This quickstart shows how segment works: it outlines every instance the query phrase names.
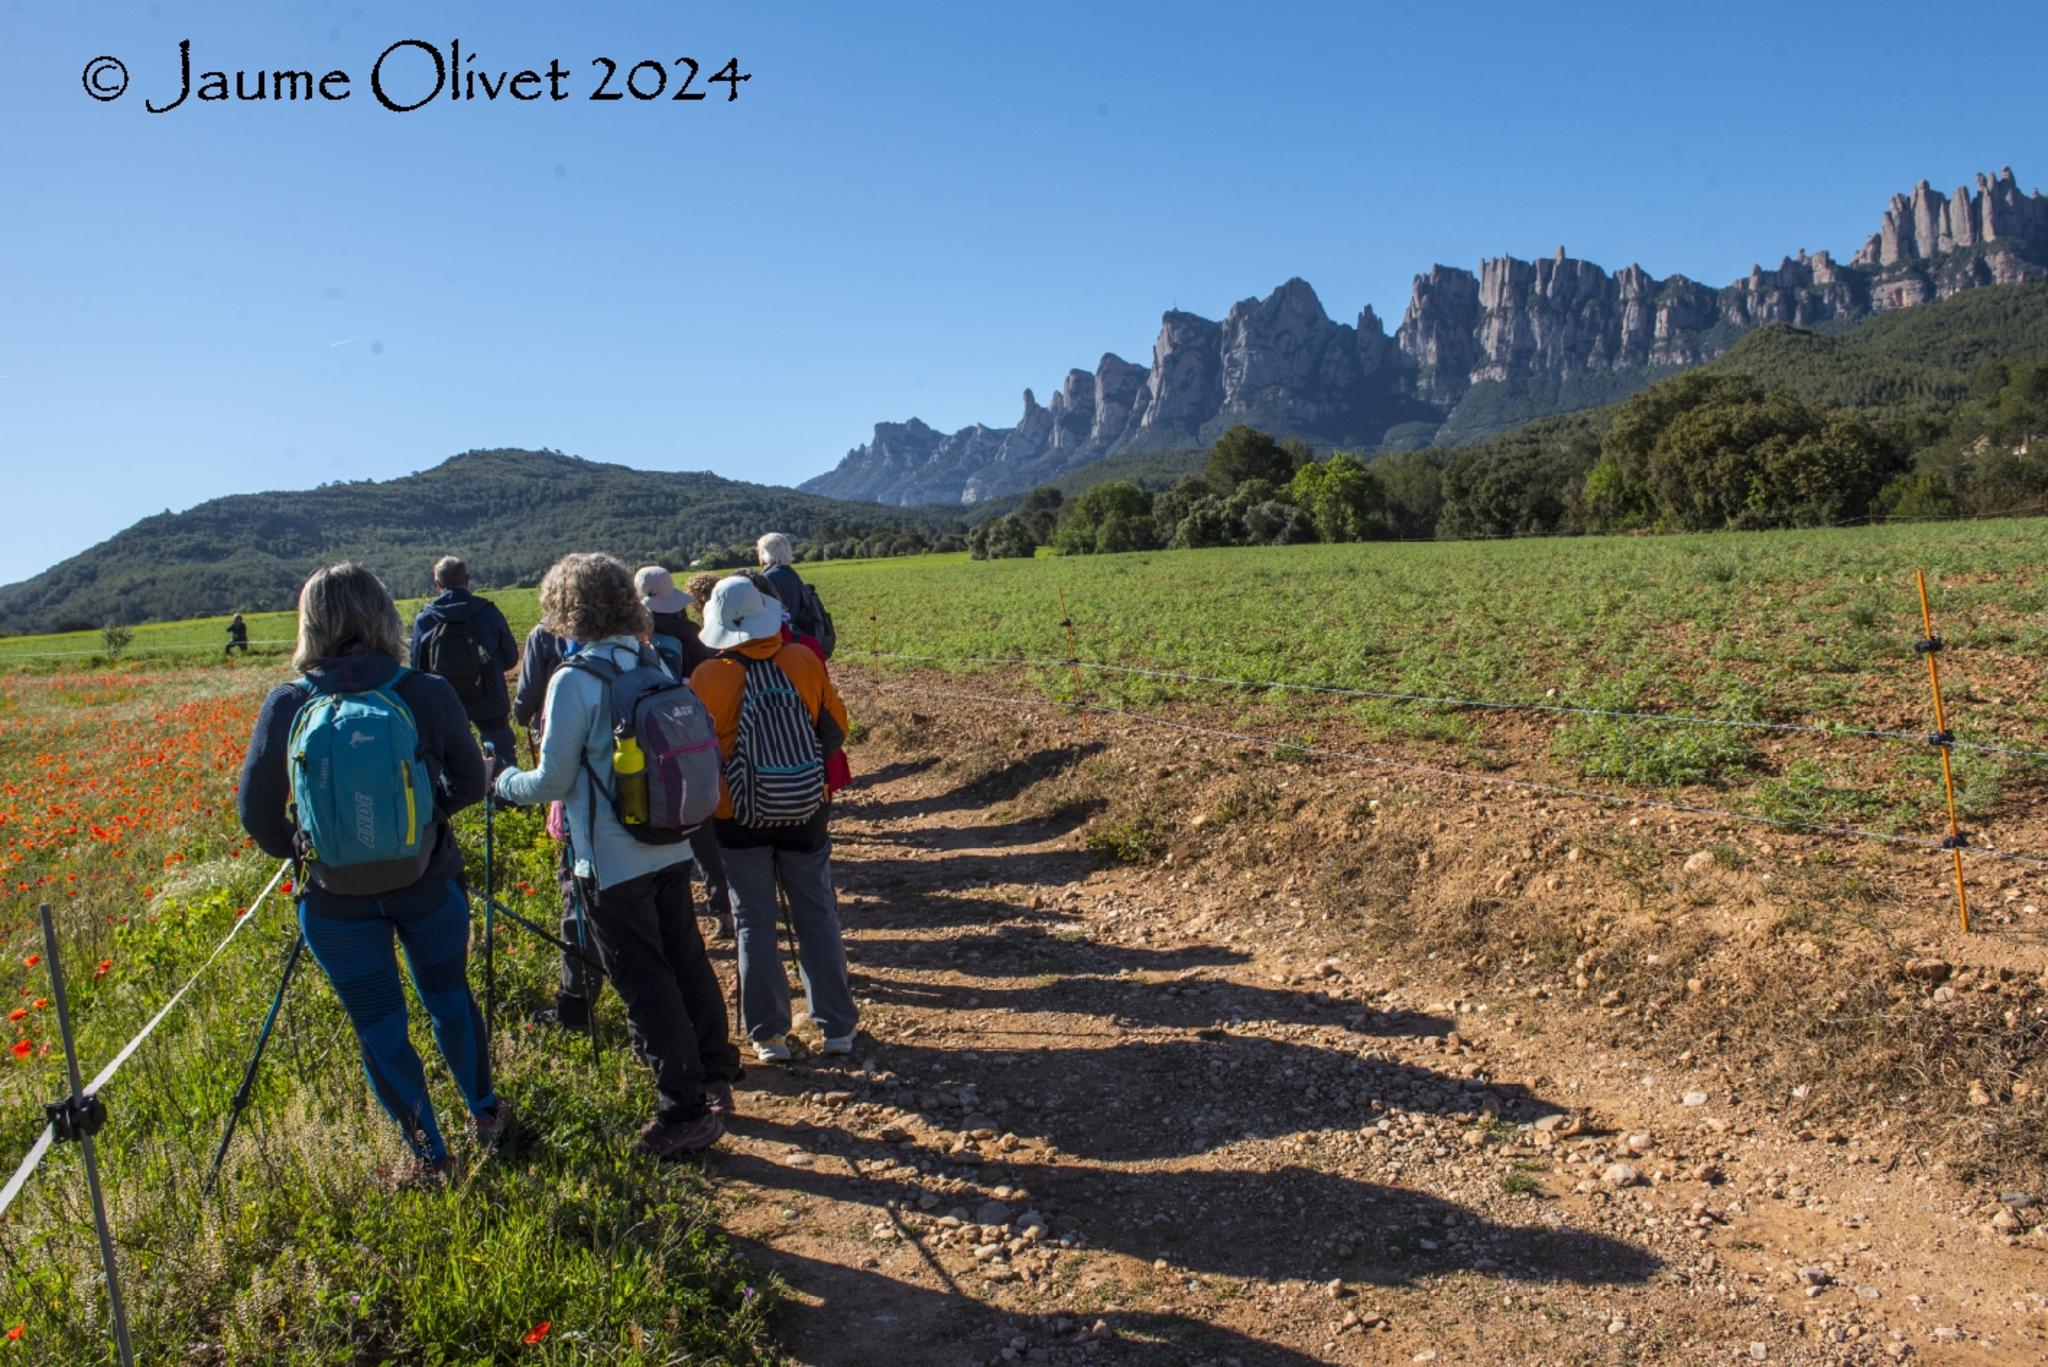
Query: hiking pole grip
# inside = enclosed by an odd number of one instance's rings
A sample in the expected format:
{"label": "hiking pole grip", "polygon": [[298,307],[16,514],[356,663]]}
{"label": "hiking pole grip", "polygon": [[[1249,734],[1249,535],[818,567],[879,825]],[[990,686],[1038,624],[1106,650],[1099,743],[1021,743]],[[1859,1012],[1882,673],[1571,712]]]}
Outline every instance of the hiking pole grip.
{"label": "hiking pole grip", "polygon": [[497,758],[494,744],[486,740],[482,747],[486,763],[487,787],[484,803],[484,846],[483,859],[485,900],[484,917],[484,951],[486,986],[485,1020],[487,1041],[493,1036],[495,1011],[494,912],[495,905],[493,860],[495,795],[494,791]]}

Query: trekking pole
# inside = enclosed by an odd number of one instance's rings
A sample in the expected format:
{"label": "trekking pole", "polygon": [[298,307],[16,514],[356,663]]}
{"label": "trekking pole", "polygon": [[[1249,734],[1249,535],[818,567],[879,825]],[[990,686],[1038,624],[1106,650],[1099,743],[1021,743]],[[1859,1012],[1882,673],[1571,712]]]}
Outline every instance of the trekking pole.
{"label": "trekking pole", "polygon": [[519,913],[500,903],[496,909],[498,914],[517,926],[546,941],[564,953],[575,955],[592,968],[601,972],[603,966],[599,960],[585,954],[582,950],[551,933]]}
{"label": "trekking pole", "polygon": [[92,1136],[103,1126],[108,1112],[97,1096],[85,1094],[76,1049],[51,908],[46,902],[39,909],[45,949],[71,1088],[70,1097],[44,1107],[57,1138],[79,1142],[105,1271],[117,1355],[122,1367],[133,1367],[133,1355],[119,1281],[116,1257],[102,1194]]}
{"label": "trekking pole", "polygon": [[[600,962],[590,951],[588,897],[583,880],[574,874],[572,862],[571,880],[575,893],[578,952],[587,964]],[[590,1043],[593,1064],[601,1058],[596,1016],[597,1001],[605,975],[600,974],[590,990],[586,1014],[586,1027]],[[573,847],[570,855],[573,861]]]}
{"label": "trekking pole", "polygon": [[1928,739],[1940,752],[1951,835],[1940,843],[1952,853],[1954,876],[1962,932],[1970,932],[1969,912],[1961,853],[1968,843],[1959,826],[1952,771],[1951,750],[1954,739],[1947,727],[1940,687],[1937,657],[1944,644],[1934,633],[1924,571],[1915,571],[1923,617],[1924,637],[1914,643],[1915,652],[1926,655],[1929,670],[1936,730]]}
{"label": "trekking pole", "polygon": [[240,1085],[232,1098],[230,1114],[221,1139],[214,1154],[209,1174],[202,1188],[202,1200],[211,1197],[241,1115],[251,1099],[261,1060],[278,1018],[289,986],[305,945],[303,934],[295,933],[274,995],[267,1012]]}
{"label": "trekking pole", "polygon": [[495,779],[496,755],[494,743],[486,741],[482,747],[486,763],[487,789],[484,801],[484,850],[483,859],[485,894],[484,923],[484,951],[486,987],[485,1019],[487,1040],[494,1035],[495,998],[494,869],[493,865],[495,794],[491,789]]}

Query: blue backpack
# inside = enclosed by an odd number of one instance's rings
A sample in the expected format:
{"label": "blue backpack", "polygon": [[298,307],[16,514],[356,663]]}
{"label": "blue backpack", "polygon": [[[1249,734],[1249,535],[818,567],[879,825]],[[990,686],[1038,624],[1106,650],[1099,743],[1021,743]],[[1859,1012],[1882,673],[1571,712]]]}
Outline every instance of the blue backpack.
{"label": "blue backpack", "polygon": [[396,694],[396,686],[409,671],[403,665],[380,687],[356,693],[326,692],[306,678],[297,681],[313,694],[297,713],[291,732],[289,754],[294,814],[302,853],[325,890],[342,895],[367,895],[395,891],[419,880],[432,857],[433,791],[413,713]]}

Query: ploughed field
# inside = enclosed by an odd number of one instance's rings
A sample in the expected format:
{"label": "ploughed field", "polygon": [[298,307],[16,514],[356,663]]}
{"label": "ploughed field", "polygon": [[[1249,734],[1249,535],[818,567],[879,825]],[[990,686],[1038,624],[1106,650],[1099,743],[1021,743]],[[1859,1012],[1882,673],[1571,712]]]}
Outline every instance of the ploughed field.
{"label": "ploughed field", "polygon": [[[1792,533],[1207,551],[974,563],[953,555],[804,567],[837,619],[837,673],[858,720],[919,708],[993,724],[1029,714],[1074,739],[1173,722],[1175,754],[1199,756],[1206,788],[1157,803],[1124,772],[1077,771],[1072,839],[1099,862],[1137,871],[1196,856],[1186,830],[1238,831],[1240,844],[1204,847],[1260,895],[1332,888],[1367,871],[1291,853],[1276,866],[1253,846],[1309,827],[1250,776],[1276,764],[1324,807],[1365,774],[1385,799],[1414,787],[1412,818],[1466,829],[1511,780],[1926,841],[1947,833],[1938,757],[1926,743],[1772,727],[1932,730],[1914,570],[1928,572],[1951,725],[1959,741],[2048,750],[2041,706],[2045,523],[2033,520]],[[498,1081],[519,1107],[522,1139],[442,1192],[385,1195],[378,1170],[398,1157],[396,1134],[368,1096],[338,1004],[310,962],[301,968],[216,1194],[198,1190],[293,933],[287,897],[258,898],[276,867],[243,842],[232,812],[234,776],[262,694],[289,671],[289,614],[251,615],[252,656],[223,662],[224,619],[141,627],[117,660],[93,634],[0,641],[0,863],[12,1053],[0,1063],[0,1154],[9,1168],[42,1130],[42,1105],[65,1090],[35,905],[56,907],[85,1073],[90,1077],[199,968],[249,907],[247,925],[103,1093],[112,1115],[98,1145],[139,1350],[198,1361],[404,1357],[430,1343],[454,1361],[523,1353],[566,1361],[748,1360],[773,1353],[775,1283],[732,1254],[714,1225],[717,1178],[626,1157],[648,1090],[608,997],[603,1057],[523,1024],[552,986],[554,949],[500,923]],[[75,1147],[59,1145],[0,1222],[0,1332],[17,1327],[34,1360],[94,1361],[104,1354],[98,1257]],[[1676,834],[1742,881],[1779,866],[1820,911],[1779,931],[1827,954],[1833,913],[1943,933],[1955,915],[1944,855],[1874,839],[1802,835],[1788,850],[1735,839]],[[2048,859],[2040,759],[1971,749],[1956,754],[1959,811],[1974,843]],[[2004,934],[1996,971],[2011,976],[2041,923],[2031,867],[1970,856],[1980,926]],[[2009,1182],[2042,1170],[2040,1102],[1996,1089],[1968,1159]],[[502,899],[545,923],[555,903],[546,839],[530,814],[499,817],[496,880]],[[1513,934],[1591,1009],[1630,1010],[1581,929],[1582,973],[1534,920]],[[1421,892],[1493,827],[1540,846],[1544,815],[1501,820],[1498,806],[1473,835],[1441,834],[1404,877]],[[1652,854],[1617,843],[1613,867],[1653,902]],[[1474,951],[1446,921],[1441,944],[1381,937],[1386,954]],[[418,1043],[446,1121],[460,1116],[416,1010]],[[482,886],[482,812],[460,817],[473,886]],[[522,635],[537,613],[530,590],[494,594]],[[1644,838],[1701,820],[1643,807]],[[1311,837],[1336,850],[1354,816],[1334,817]],[[1423,701],[1277,688],[1278,683],[1410,695]],[[1135,717],[1099,718],[1062,710],[1077,697]],[[1480,976],[1501,968],[1498,947],[1457,965]],[[1449,772],[1431,777],[1366,765],[1357,756]],[[1709,726],[1658,721],[1661,714],[1771,726]]]}

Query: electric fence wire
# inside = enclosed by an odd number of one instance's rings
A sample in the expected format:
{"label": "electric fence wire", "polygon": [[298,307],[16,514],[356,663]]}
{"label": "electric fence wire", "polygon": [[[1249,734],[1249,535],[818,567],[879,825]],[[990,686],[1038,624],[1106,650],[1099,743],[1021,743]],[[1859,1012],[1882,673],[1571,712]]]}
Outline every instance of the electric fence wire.
{"label": "electric fence wire", "polygon": [[[870,652],[869,659],[935,664],[976,664],[1030,668],[1067,668],[1077,663],[1083,669],[1163,680],[1235,687],[1250,690],[1281,690],[1332,696],[1477,710],[1523,711],[1701,727],[1870,739],[1929,746],[1932,733],[1847,726],[1831,726],[1603,708],[1575,704],[1501,701],[1273,680],[1253,680],[1097,662],[1014,657],[916,655]],[[1955,739],[1951,743],[1954,749],[2032,759],[2048,759],[2048,750]]]}
{"label": "electric fence wire", "polygon": [[[941,697],[1011,708],[1031,707],[1060,710],[1078,706],[1079,710],[1188,734],[1226,740],[1271,751],[1337,759],[1388,770],[1467,783],[1509,788],[1524,792],[1764,826],[1796,832],[1883,843],[1937,852],[1950,849],[1939,840],[1848,826],[1799,821],[1663,799],[1647,798],[1423,764],[1323,745],[1286,741],[1091,703],[1068,704],[1052,700],[975,693],[918,686],[913,688],[863,679],[858,682],[882,691],[909,692],[920,698]],[[2048,869],[2048,860],[1980,845],[1963,846],[1962,854]]]}
{"label": "electric fence wire", "polygon": [[[246,925],[256,919],[256,913],[280,882],[290,867],[289,861],[284,861],[248,908],[239,914],[227,933],[192,975],[149,1021],[85,1087],[86,1095],[96,1095],[158,1027],[227,948]],[[54,1125],[46,1125],[41,1135],[0,1193],[0,1216],[4,1214],[18,1196],[51,1147],[55,1137]]]}

